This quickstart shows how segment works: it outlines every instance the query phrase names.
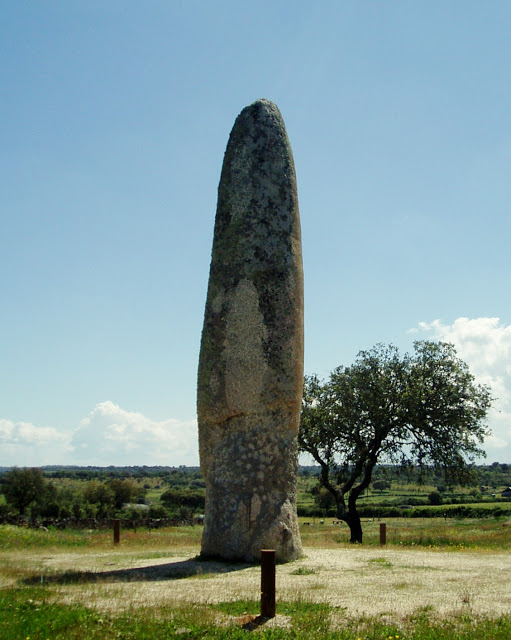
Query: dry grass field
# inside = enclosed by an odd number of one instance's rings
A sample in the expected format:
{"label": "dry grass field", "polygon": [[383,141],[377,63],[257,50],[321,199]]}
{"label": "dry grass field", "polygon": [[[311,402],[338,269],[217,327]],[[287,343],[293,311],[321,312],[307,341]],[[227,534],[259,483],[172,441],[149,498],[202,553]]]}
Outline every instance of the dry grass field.
{"label": "dry grass field", "polygon": [[[466,613],[490,617],[506,614],[511,610],[511,528],[505,523],[491,524],[458,522],[458,543],[451,545],[442,545],[454,523],[396,522],[388,524],[390,544],[380,548],[375,542],[377,523],[366,523],[368,544],[355,546],[337,541],[344,533],[329,523],[303,525],[304,557],[294,562],[277,566],[277,603],[326,603],[332,608],[332,621],[340,623],[347,616],[374,616],[396,621],[422,613],[439,618]],[[115,614],[136,609],[167,608],[258,600],[260,592],[260,571],[258,566],[198,561],[200,527],[155,531],[123,532],[120,546],[113,546],[110,532],[40,532],[4,530],[0,543],[0,587],[44,586],[50,588],[54,602],[86,604],[100,612]],[[432,545],[413,544],[413,531],[418,541],[429,535]],[[277,616],[276,624],[285,624],[286,616]],[[479,544],[474,538],[479,531]]]}
{"label": "dry grass field", "polygon": [[[464,611],[479,615],[500,615],[511,611],[511,555],[504,552],[462,552],[361,548],[305,549],[306,556],[298,561],[277,567],[277,599],[283,602],[303,601],[328,603],[343,615],[376,615],[400,619],[423,610],[442,617]],[[189,603],[204,604],[244,600],[258,600],[260,591],[260,571],[258,566],[231,565],[227,563],[198,561],[194,557],[198,549],[185,549],[160,557],[140,551],[79,551],[47,554],[10,552],[2,555],[1,586],[20,584],[46,584],[54,588],[54,596],[59,602],[88,603],[101,611],[117,611],[154,605],[181,606]]]}

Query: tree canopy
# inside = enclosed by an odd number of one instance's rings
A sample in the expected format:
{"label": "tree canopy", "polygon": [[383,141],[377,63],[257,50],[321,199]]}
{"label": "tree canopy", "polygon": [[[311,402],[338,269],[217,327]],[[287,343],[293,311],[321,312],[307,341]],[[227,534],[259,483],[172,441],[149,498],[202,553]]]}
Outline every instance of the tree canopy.
{"label": "tree canopy", "polygon": [[349,524],[352,542],[362,542],[362,531],[356,504],[357,500],[370,483],[376,464],[396,464],[406,467],[440,466],[448,483],[468,481],[469,463],[485,454],[480,446],[489,432],[485,420],[492,401],[489,388],[476,383],[466,364],[458,358],[453,344],[420,340],[414,344],[414,353],[401,356],[396,347],[380,344],[367,351],[360,351],[353,366],[335,368],[327,382],[322,382],[314,375],[305,377],[299,440],[301,450],[310,454],[321,467],[320,482],[334,496],[338,518]]}
{"label": "tree canopy", "polygon": [[15,467],[5,474],[4,485],[4,493],[7,504],[19,511],[20,515],[24,514],[27,507],[36,501],[42,498],[46,483],[43,477],[41,470],[37,468],[21,468]]}

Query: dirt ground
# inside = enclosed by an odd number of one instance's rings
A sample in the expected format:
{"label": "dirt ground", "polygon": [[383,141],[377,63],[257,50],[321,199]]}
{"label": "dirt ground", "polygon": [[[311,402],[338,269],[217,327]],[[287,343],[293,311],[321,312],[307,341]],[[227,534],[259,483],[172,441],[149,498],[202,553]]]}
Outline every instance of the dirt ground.
{"label": "dirt ground", "polygon": [[[351,547],[336,549],[305,549],[305,558],[277,567],[277,602],[298,600],[329,603],[352,617],[363,614],[401,617],[421,610],[444,616],[466,610],[474,614],[497,615],[511,612],[511,554],[490,552],[433,551]],[[109,552],[28,554],[4,553],[0,556],[2,584],[15,584],[21,573],[27,576],[26,581],[53,583],[61,601],[88,603],[102,610],[118,610],[130,607],[198,603],[204,604],[245,599],[258,600],[260,596],[260,567],[254,566],[196,561],[193,549],[162,557],[120,550]],[[9,566],[17,566],[19,571],[4,571]]]}

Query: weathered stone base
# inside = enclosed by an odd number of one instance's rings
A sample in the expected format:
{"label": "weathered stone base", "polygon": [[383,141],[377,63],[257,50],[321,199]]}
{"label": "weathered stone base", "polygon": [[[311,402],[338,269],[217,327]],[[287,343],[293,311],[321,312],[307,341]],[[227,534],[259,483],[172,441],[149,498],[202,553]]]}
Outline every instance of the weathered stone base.
{"label": "weathered stone base", "polygon": [[213,462],[206,475],[206,510],[201,555],[205,557],[216,557],[236,561],[259,561],[261,549],[275,549],[277,562],[287,562],[298,558],[302,552],[296,509],[297,448],[294,430],[261,428],[261,416],[238,416],[229,420],[229,429],[213,455],[207,457]]}
{"label": "weathered stone base", "polygon": [[256,493],[252,498],[247,496],[246,500],[240,500],[235,519],[229,526],[218,526],[219,523],[206,519],[202,541],[201,556],[208,558],[220,558],[231,561],[260,561],[260,549],[275,549],[277,562],[286,562],[297,559],[302,553],[301,543],[298,532],[298,525],[296,519],[296,508],[286,500],[282,503],[281,508],[262,536],[260,527],[250,526],[250,513],[251,505],[258,502],[259,498]]}

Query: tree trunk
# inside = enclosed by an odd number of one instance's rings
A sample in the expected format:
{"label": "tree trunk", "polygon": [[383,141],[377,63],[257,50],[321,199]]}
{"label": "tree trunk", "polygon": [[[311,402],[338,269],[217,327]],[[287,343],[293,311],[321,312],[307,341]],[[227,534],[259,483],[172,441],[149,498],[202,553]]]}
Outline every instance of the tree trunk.
{"label": "tree trunk", "polygon": [[344,519],[348,525],[350,529],[350,543],[362,543],[362,530],[360,517],[357,511],[353,511],[355,512],[348,513]]}
{"label": "tree trunk", "polygon": [[347,510],[343,499],[341,496],[336,496],[337,518],[345,522],[350,527],[350,543],[362,543],[362,530],[360,517],[356,509],[355,505],[351,504],[349,510]]}

